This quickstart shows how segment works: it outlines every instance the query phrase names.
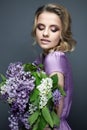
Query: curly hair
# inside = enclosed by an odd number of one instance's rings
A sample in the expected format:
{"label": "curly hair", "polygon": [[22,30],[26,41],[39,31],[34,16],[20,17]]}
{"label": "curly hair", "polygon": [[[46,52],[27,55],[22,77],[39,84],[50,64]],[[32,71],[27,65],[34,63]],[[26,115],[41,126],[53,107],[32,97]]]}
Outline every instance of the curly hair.
{"label": "curly hair", "polygon": [[49,12],[54,13],[59,16],[60,19],[62,24],[62,30],[60,44],[59,42],[58,46],[55,47],[54,50],[59,50],[65,52],[69,51],[73,51],[75,47],[76,43],[77,42],[73,39],[71,29],[71,17],[69,13],[65,7],[61,5],[57,4],[48,4],[44,5],[38,8],[35,13],[34,25],[33,26],[32,33],[33,37],[36,37],[36,29],[38,17],[41,13],[45,12]]}

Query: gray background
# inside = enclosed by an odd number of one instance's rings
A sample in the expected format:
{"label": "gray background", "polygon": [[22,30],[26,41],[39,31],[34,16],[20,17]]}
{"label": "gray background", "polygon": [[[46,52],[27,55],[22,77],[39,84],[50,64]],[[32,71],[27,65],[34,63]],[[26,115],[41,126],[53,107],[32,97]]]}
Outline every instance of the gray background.
{"label": "gray background", "polygon": [[[73,75],[74,87],[73,98],[73,102],[68,121],[72,129],[73,130],[82,130],[86,129],[87,130],[87,111],[86,113],[87,107],[87,100],[86,102],[87,96],[87,75],[86,77],[87,71],[87,51],[86,53],[87,48],[87,44],[86,40],[87,36],[86,32],[87,28],[87,0],[0,0],[0,73],[5,73],[6,69],[10,62],[22,61],[23,62],[32,62],[35,58],[41,52],[40,48],[36,46],[32,48],[33,39],[31,36],[32,25],[35,11],[40,5],[47,3],[56,3],[63,4],[68,9],[71,14],[72,18],[72,29],[74,38],[77,40],[77,46],[75,51],[69,55],[69,58],[72,65]],[[8,119],[7,119],[9,115],[8,111],[9,109],[8,105],[0,101],[0,130],[9,130],[8,123]]]}

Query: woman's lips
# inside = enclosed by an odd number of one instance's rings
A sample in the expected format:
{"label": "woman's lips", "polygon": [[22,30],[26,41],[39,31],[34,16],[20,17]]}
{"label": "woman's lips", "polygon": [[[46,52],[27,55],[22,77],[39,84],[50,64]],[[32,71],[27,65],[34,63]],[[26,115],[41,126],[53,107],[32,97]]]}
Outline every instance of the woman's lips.
{"label": "woman's lips", "polygon": [[41,39],[41,42],[45,44],[50,43],[48,42],[52,42],[50,40],[46,39]]}

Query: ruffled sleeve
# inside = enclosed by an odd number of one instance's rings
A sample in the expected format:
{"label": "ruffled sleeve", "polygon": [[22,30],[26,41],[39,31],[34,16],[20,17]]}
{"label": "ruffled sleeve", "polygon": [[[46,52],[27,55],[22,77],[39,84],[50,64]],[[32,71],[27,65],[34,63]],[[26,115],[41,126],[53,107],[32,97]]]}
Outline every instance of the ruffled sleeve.
{"label": "ruffled sleeve", "polygon": [[67,58],[65,54],[65,53],[58,51],[60,52],[57,51],[55,52],[49,53],[45,58],[44,62],[45,72],[49,75],[54,72],[60,72],[64,74],[65,75],[67,71]]}

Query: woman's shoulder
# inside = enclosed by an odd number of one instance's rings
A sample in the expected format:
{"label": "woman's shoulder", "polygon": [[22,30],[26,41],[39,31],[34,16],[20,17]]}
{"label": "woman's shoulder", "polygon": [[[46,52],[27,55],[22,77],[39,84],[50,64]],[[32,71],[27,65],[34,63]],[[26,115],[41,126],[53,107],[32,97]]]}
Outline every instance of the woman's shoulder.
{"label": "woman's shoulder", "polygon": [[[51,73],[55,71],[57,72],[57,71],[62,73],[65,74],[67,69],[67,61],[66,54],[64,52],[58,51],[54,51],[56,52],[52,52],[47,55],[45,59],[44,63],[47,73]],[[49,70],[49,71],[48,72],[48,70]]]}
{"label": "woman's shoulder", "polygon": [[50,52],[47,56],[51,57],[52,56],[63,56],[67,55],[63,52],[59,51],[53,51],[55,52]]}
{"label": "woman's shoulder", "polygon": [[46,56],[47,61],[48,60],[55,60],[53,59],[57,60],[60,59],[58,60],[63,59],[67,59],[66,56],[67,55],[63,52],[59,51],[55,51],[50,53]]}
{"label": "woman's shoulder", "polygon": [[44,60],[45,63],[50,65],[51,67],[53,65],[58,66],[58,65],[62,67],[62,66],[66,66],[67,64],[67,58],[65,53],[60,51],[56,51],[49,53],[45,58],[45,62]]}

